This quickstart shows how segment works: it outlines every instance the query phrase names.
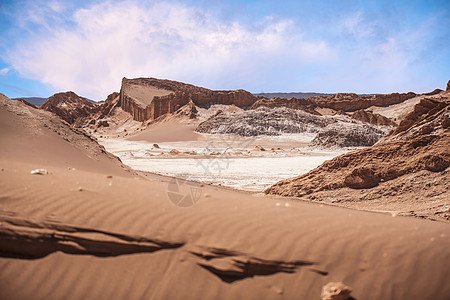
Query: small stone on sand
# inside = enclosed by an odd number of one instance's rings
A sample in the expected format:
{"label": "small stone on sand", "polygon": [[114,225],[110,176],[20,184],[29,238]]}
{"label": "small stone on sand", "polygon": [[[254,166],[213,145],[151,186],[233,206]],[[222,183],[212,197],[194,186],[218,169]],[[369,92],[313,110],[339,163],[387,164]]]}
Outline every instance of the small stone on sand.
{"label": "small stone on sand", "polygon": [[30,171],[30,174],[35,175],[47,175],[48,173],[49,172],[45,169],[37,169]]}
{"label": "small stone on sand", "polygon": [[350,298],[350,294],[352,291],[352,289],[341,282],[331,282],[322,287],[321,299],[324,300],[346,300]]}

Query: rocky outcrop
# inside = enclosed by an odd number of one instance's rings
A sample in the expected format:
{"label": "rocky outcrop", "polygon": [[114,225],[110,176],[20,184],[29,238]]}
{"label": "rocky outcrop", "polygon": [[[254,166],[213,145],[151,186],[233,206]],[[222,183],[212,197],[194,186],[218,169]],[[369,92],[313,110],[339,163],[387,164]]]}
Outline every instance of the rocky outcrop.
{"label": "rocky outcrop", "polygon": [[348,153],[327,161],[317,168],[301,176],[279,182],[264,191],[269,194],[275,194],[287,196],[303,196],[323,191],[340,189],[345,187],[356,188],[371,188],[379,182],[384,183],[407,174],[414,174],[420,171],[443,172],[450,165],[450,129],[446,125],[450,116],[450,98],[423,99],[393,133],[372,147]]}
{"label": "rocky outcrop", "polygon": [[120,94],[118,92],[114,92],[109,95],[108,95],[106,100],[105,101],[101,106],[101,107],[99,111],[100,113],[98,117],[101,118],[106,117],[104,116],[110,115],[114,108],[115,108],[119,101]]}
{"label": "rocky outcrop", "polygon": [[131,79],[123,78],[118,104],[124,111],[128,112],[132,115],[134,120],[141,121],[153,120],[167,113],[173,113],[190,102],[202,107],[208,107],[213,104],[224,104],[233,105],[243,108],[249,107],[256,101],[256,97],[250,93],[243,90],[229,91],[213,91],[208,89],[195,86],[174,81],[149,78],[143,78]]}
{"label": "rocky outcrop", "polygon": [[374,145],[387,133],[369,124],[347,123],[340,122],[335,124],[331,124],[320,130],[311,143],[312,146],[321,148],[344,147],[365,147]]}
{"label": "rocky outcrop", "polygon": [[381,115],[364,110],[359,110],[351,114],[351,117],[355,119],[364,123],[367,123],[380,126],[398,126],[395,122],[388,118]]}
{"label": "rocky outcrop", "polygon": [[220,111],[203,122],[197,127],[196,132],[214,134],[234,134],[244,136],[253,136],[264,135],[275,136],[284,134],[301,133],[318,133],[310,145],[316,147],[324,148],[337,147],[350,147],[371,146],[388,133],[372,125],[354,121],[347,115],[323,116],[308,113],[301,110],[292,109],[284,107],[274,108],[261,107],[256,109],[239,112],[227,113]]}
{"label": "rocky outcrop", "polygon": [[89,102],[84,98],[79,96],[73,92],[69,91],[69,92],[58,93],[48,98],[39,108],[49,111],[54,113],[64,120],[70,124],[74,124],[77,119],[84,118],[92,115],[97,112],[99,108],[96,104]]}
{"label": "rocky outcrop", "polygon": [[399,138],[399,137],[406,138],[423,134],[429,134],[435,129],[445,127],[446,121],[449,117],[449,113],[442,113],[440,112],[448,106],[449,99],[445,97],[439,98],[424,98],[414,107],[413,111],[406,116],[400,123],[396,129],[387,138],[391,139],[392,137]]}
{"label": "rocky outcrop", "polygon": [[447,84],[446,91],[450,91],[450,79]]}
{"label": "rocky outcrop", "polygon": [[444,91],[440,89],[436,89],[431,92],[423,94],[428,96],[440,94],[440,93]]}
{"label": "rocky outcrop", "polygon": [[313,97],[300,99],[294,98],[284,98],[276,97],[271,99],[263,98],[259,98],[251,107],[251,109],[256,109],[260,107],[266,107],[271,108],[284,107],[292,109],[297,109],[302,110],[311,114],[320,115],[315,109],[317,106],[313,100],[320,97]]}
{"label": "rocky outcrop", "polygon": [[351,174],[347,175],[344,180],[344,184],[349,187],[355,189],[364,189],[371,188],[377,186],[379,182],[379,178],[378,177],[371,168],[363,167],[359,168],[357,168],[353,170]]}
{"label": "rocky outcrop", "polygon": [[329,108],[338,111],[353,112],[359,110],[368,108],[372,106],[378,106],[382,107],[400,103],[416,96],[416,94],[411,92],[405,94],[393,93],[393,94],[370,96],[362,96],[351,93],[340,93],[327,97],[323,96],[311,97],[303,99],[298,99],[294,98],[288,99],[284,98],[260,99],[252,105],[252,110],[262,106],[271,107],[286,107],[304,110],[308,112],[318,114],[315,108]]}
{"label": "rocky outcrop", "polygon": [[215,134],[234,134],[244,136],[250,136],[267,135],[276,136],[285,133],[316,133],[322,128],[336,121],[334,117],[324,117],[310,114],[300,110],[296,110],[283,107],[271,109],[265,107],[236,113],[227,113],[219,111],[204,122],[200,123],[195,132]]}
{"label": "rocky outcrop", "polygon": [[189,119],[193,119],[197,118],[198,112],[196,105],[191,101],[190,102],[182,107],[174,113],[175,116],[182,117],[188,117]]}

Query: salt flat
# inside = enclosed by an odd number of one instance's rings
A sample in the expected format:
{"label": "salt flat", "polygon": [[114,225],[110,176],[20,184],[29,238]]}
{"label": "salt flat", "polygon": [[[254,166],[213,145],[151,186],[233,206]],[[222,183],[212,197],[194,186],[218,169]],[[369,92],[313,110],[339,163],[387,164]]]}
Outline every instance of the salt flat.
{"label": "salt flat", "polygon": [[[281,180],[304,174],[318,166],[325,161],[349,151],[345,149],[331,150],[310,149],[303,144],[312,138],[308,135],[238,139],[224,136],[208,140],[181,142],[173,142],[159,143],[156,149],[151,142],[143,141],[131,141],[123,139],[99,139],[100,143],[110,152],[119,157],[123,163],[134,169],[169,176],[173,176],[185,179],[222,185],[245,190],[260,191]],[[255,144],[264,146],[256,148]],[[170,152],[174,149],[179,153]],[[270,149],[268,145],[275,145]],[[295,148],[295,144],[302,147]]]}

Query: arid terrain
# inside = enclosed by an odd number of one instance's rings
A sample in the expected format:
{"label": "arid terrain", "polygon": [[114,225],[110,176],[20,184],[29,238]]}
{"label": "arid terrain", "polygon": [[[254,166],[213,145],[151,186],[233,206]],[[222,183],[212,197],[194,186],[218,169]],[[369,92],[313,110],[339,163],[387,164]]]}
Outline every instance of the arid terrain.
{"label": "arid terrain", "polygon": [[323,94],[302,98],[269,98],[244,91],[215,91],[178,82],[151,78],[123,79],[120,91],[111,93],[103,102],[90,102],[73,92],[57,93],[38,107],[23,100],[15,101],[0,94],[0,299],[449,299],[450,295],[450,176],[450,90],[418,95],[413,93],[381,95]]}

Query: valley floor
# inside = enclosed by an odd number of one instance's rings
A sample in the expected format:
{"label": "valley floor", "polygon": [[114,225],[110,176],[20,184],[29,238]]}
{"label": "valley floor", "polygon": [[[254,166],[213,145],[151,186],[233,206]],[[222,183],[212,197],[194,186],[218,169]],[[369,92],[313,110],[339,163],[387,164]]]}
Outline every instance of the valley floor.
{"label": "valley floor", "polygon": [[306,173],[328,160],[350,150],[338,149],[323,150],[308,148],[307,143],[312,139],[313,135],[289,135],[273,137],[239,137],[231,135],[198,135],[197,140],[185,141],[164,141],[159,139],[156,147],[154,139],[141,141],[113,138],[98,139],[100,143],[110,152],[119,157],[123,163],[134,169],[169,176],[173,176],[185,179],[231,187],[243,190],[260,191],[283,179],[289,178]]}

